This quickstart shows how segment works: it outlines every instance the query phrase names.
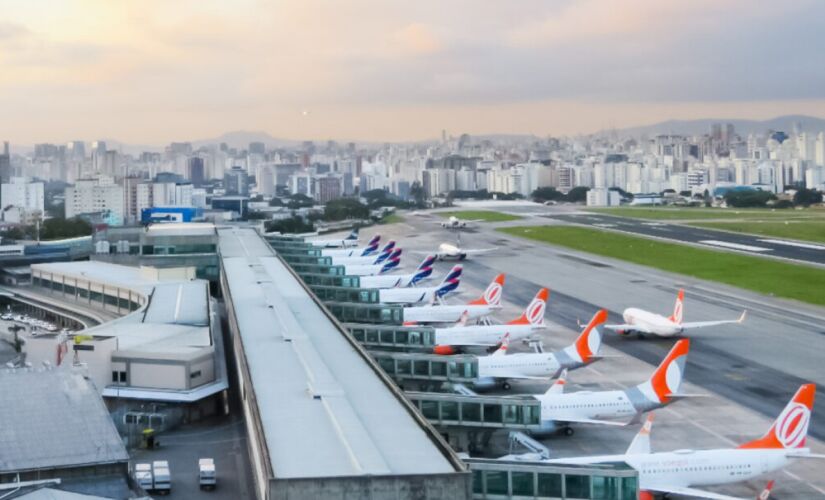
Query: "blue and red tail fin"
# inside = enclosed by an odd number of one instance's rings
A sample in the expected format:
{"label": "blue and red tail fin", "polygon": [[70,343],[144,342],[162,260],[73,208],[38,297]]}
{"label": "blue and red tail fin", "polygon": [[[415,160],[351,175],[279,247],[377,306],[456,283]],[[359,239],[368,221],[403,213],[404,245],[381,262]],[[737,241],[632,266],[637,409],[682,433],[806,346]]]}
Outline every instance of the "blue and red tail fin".
{"label": "blue and red tail fin", "polygon": [[413,277],[410,282],[411,285],[414,285],[430,276],[433,271],[433,265],[436,259],[436,255],[427,255],[420,265],[418,267]]}
{"label": "blue and red tail fin", "polygon": [[368,256],[374,254],[378,250],[378,246],[380,239],[380,235],[375,235],[370,241],[364,249],[361,254],[361,256]]}
{"label": "blue and red tail fin", "polygon": [[441,297],[457,289],[459,285],[461,275],[464,268],[460,265],[455,265],[445,277],[435,292],[436,297]]}
{"label": "blue and red tail fin", "polygon": [[400,257],[403,249],[398,248],[393,251],[384,264],[380,272],[382,274],[391,270],[399,266],[400,262]]}

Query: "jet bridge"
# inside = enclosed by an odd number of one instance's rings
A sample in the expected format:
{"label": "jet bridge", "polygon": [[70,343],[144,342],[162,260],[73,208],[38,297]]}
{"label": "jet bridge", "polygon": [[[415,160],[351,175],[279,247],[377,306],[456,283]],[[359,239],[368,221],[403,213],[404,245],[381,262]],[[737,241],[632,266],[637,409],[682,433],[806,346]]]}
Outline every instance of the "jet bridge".
{"label": "jet bridge", "polygon": [[537,461],[521,460],[515,458],[509,460],[474,458],[465,458],[464,462],[470,467],[473,477],[472,485],[474,499],[551,499],[637,500],[639,493],[637,472],[625,463],[614,463],[594,465],[571,465],[549,464]]}
{"label": "jet bridge", "polygon": [[327,308],[341,323],[364,323],[398,325],[403,324],[403,307],[398,305],[378,304],[362,304],[347,302],[324,302]]}
{"label": "jet bridge", "polygon": [[333,265],[332,257],[326,256],[319,256],[306,254],[290,253],[279,253],[278,254],[286,263],[292,267],[296,265],[304,264],[329,266]]}
{"label": "jet bridge", "polygon": [[387,351],[369,351],[370,355],[378,362],[379,366],[405,390],[428,391],[437,391],[441,389],[447,384],[469,384],[478,378],[478,359],[474,356],[468,355],[443,356],[434,354],[416,353],[403,353]]}
{"label": "jet bridge", "polygon": [[358,276],[321,274],[305,273],[298,274],[308,287],[318,286],[335,287],[360,288],[360,277]]}
{"label": "jet bridge", "polygon": [[424,351],[431,352],[435,346],[435,331],[433,327],[419,325],[413,326],[385,325],[378,324],[346,323],[345,326],[357,341],[369,350],[414,351]]}
{"label": "jet bridge", "polygon": [[486,447],[493,433],[498,430],[508,430],[537,431],[541,429],[541,410],[540,401],[533,397],[524,395],[501,396],[493,395],[465,395],[446,393],[418,392],[405,392],[407,396],[433,426],[437,428],[453,447],[458,450],[476,451]]}
{"label": "jet bridge", "polygon": [[373,289],[332,286],[308,285],[315,295],[323,302],[331,302],[367,304],[380,304],[379,289]]}

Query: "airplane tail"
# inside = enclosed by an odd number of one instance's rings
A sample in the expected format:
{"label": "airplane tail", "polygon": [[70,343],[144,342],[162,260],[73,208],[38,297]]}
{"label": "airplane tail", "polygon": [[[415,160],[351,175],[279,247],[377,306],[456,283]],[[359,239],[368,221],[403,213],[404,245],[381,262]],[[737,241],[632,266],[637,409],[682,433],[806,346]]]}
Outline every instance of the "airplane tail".
{"label": "airplane tail", "polygon": [[461,265],[455,265],[445,277],[434,293],[436,297],[442,297],[458,288],[460,281],[460,277],[463,269]]}
{"label": "airplane tail", "polygon": [[680,289],[678,293],[673,312],[669,319],[677,324],[681,324],[683,321],[683,312],[684,294],[684,290]]}
{"label": "airplane tail", "polygon": [[682,339],[676,343],[665,358],[654,372],[648,381],[637,386],[647,397],[658,403],[663,405],[672,401],[674,395],[678,395],[684,375],[686,362],[689,351],[690,344],[689,339]]}
{"label": "airplane tail", "polygon": [[436,255],[427,255],[418,267],[415,274],[410,282],[411,285],[414,285],[428,277],[432,274],[433,270],[433,264],[436,259]]}
{"label": "airplane tail", "polygon": [[567,382],[567,378],[568,370],[564,368],[561,373],[557,379],[545,393],[545,395],[558,394],[563,394]]}
{"label": "airplane tail", "polygon": [[380,239],[380,235],[375,235],[370,241],[364,249],[361,254],[362,257],[369,256],[377,251]]}
{"label": "airplane tail", "polygon": [[648,415],[642,427],[633,440],[625,453],[626,455],[647,454],[651,453],[650,438],[654,417],[654,413],[650,412]]}
{"label": "airplane tail", "polygon": [[499,306],[501,303],[503,288],[505,281],[505,274],[498,274],[488,286],[482,296],[479,298],[470,302],[469,305],[484,305]]}
{"label": "airplane tail", "polygon": [[537,294],[527,307],[522,315],[518,318],[509,322],[508,324],[515,324],[540,326],[544,326],[544,316],[547,302],[549,295],[549,290],[546,288],[542,288]]}
{"label": "airplane tail", "polygon": [[510,340],[510,334],[506,333],[502,339],[500,346],[496,351],[491,354],[493,356],[502,356],[506,355],[509,346]]}
{"label": "airplane tail", "polygon": [[344,239],[348,240],[358,240],[359,234],[359,228],[357,227],[353,228],[349,235]]}
{"label": "airplane tail", "polygon": [[374,263],[375,264],[380,264],[386,261],[392,254],[395,249],[396,242],[394,240],[390,240],[381,250],[378,257]]}
{"label": "airplane tail", "polygon": [[399,266],[400,262],[400,257],[403,249],[398,248],[393,251],[391,255],[384,264],[380,271],[380,275],[381,274],[385,273]]}
{"label": "airplane tail", "polygon": [[805,447],[809,423],[815,397],[816,389],[815,384],[804,384],[798,390],[794,396],[784,409],[764,436],[739,446],[740,449],[796,449]]}
{"label": "airplane tail", "polygon": [[588,363],[594,359],[599,353],[602,341],[602,335],[596,327],[604,323],[607,319],[608,315],[606,309],[600,309],[593,317],[576,340],[574,344],[575,349],[581,359],[581,363]]}

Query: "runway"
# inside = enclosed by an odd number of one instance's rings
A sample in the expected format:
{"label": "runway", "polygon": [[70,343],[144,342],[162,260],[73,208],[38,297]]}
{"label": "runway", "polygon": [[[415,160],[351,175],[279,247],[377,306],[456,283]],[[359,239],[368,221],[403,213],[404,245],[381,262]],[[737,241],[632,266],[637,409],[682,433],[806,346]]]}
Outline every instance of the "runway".
{"label": "runway", "polygon": [[602,229],[607,229],[695,244],[718,250],[732,250],[755,255],[788,259],[814,264],[825,265],[825,245],[799,242],[766,236],[760,236],[721,231],[665,222],[641,220],[600,214],[582,213],[549,213],[546,217],[566,222],[591,226]]}

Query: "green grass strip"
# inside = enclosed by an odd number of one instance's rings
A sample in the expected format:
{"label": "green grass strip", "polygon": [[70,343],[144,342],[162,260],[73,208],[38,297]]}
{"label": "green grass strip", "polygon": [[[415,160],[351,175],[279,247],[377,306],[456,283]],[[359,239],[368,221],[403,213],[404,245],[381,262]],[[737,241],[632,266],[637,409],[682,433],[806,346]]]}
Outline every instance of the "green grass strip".
{"label": "green grass strip", "polygon": [[461,211],[441,212],[437,213],[442,217],[447,218],[451,216],[466,220],[481,220],[487,222],[503,222],[523,219],[521,217],[505,213],[483,210],[465,210]]}
{"label": "green grass strip", "polygon": [[809,221],[790,220],[782,222],[777,221],[767,222],[763,221],[751,222],[701,222],[693,223],[689,225],[703,227],[711,229],[718,229],[764,236],[825,243],[825,220]]}
{"label": "green grass strip", "polygon": [[612,208],[592,208],[586,210],[593,213],[649,220],[707,220],[716,219],[721,220],[725,219],[733,221],[738,220],[783,220],[821,218],[825,216],[825,211],[818,209],[806,209],[800,210],[788,209],[772,210],[768,209],[706,208],[701,207],[669,208],[620,207]]}
{"label": "green grass strip", "polygon": [[497,229],[505,233],[656,268],[666,271],[723,283],[758,292],[818,305],[825,305],[825,269],[726,252],[708,250],[680,244],[663,242],[594,229],[564,226],[504,227]]}

